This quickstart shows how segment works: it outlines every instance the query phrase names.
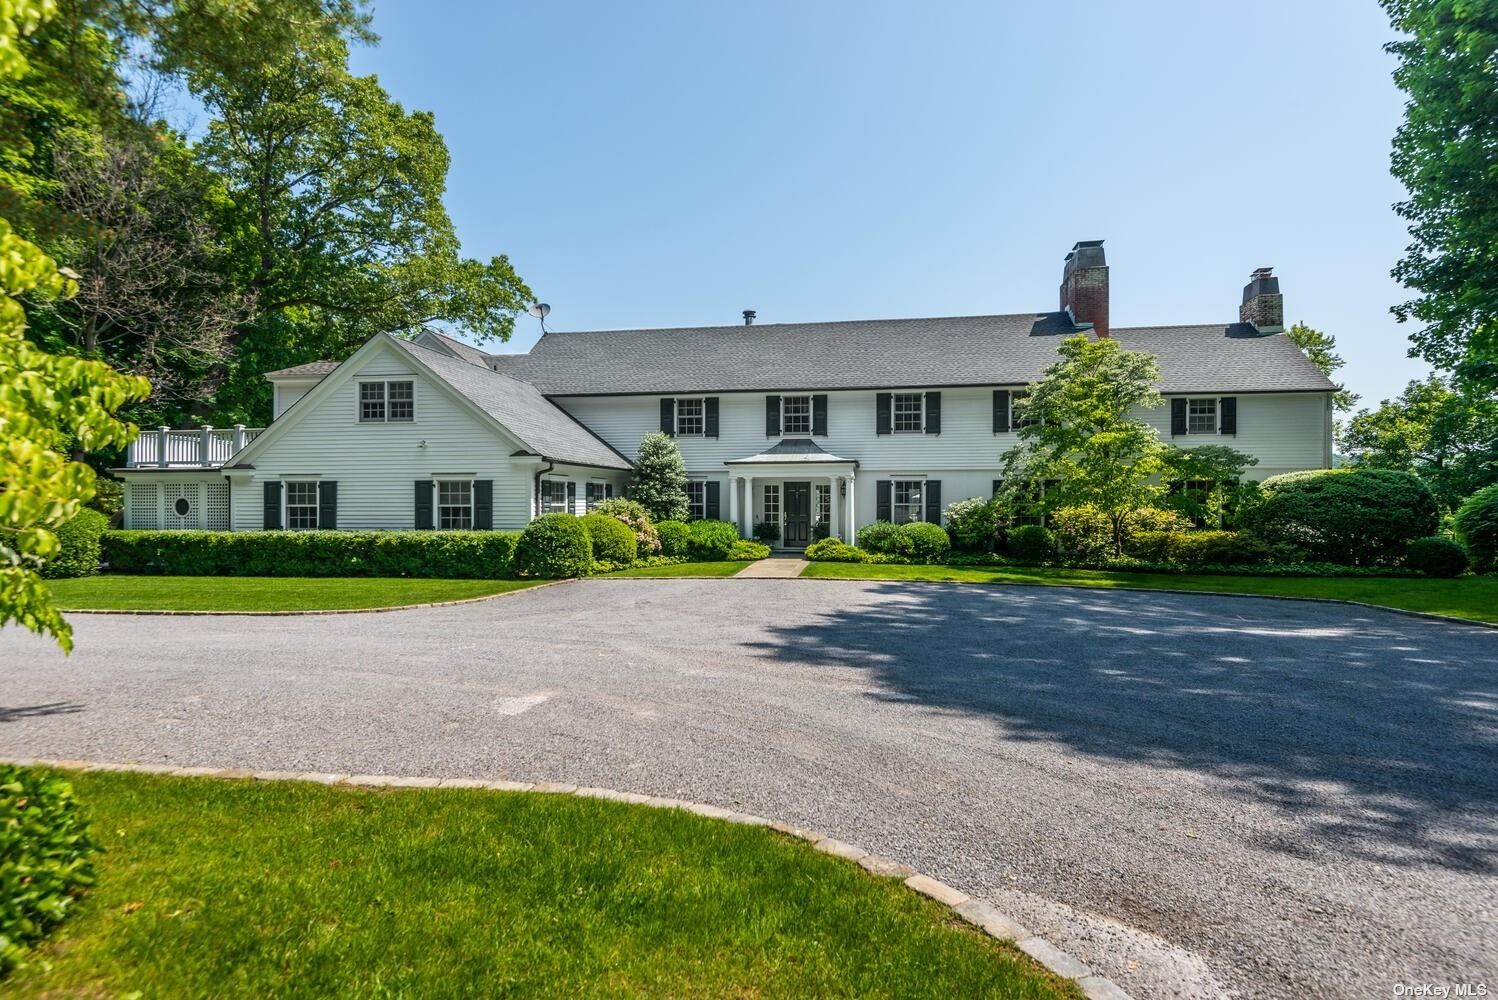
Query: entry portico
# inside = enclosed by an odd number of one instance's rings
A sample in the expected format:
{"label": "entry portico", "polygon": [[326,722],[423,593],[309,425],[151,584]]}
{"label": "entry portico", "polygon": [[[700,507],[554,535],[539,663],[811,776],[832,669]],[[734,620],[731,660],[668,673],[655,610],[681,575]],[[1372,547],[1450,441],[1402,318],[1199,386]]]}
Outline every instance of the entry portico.
{"label": "entry portico", "polygon": [[747,537],[751,537],[757,521],[772,521],[781,527],[781,548],[803,549],[816,536],[815,525],[825,519],[829,535],[856,543],[855,489],[854,482],[858,461],[830,454],[809,438],[786,438],[760,454],[724,462],[729,471],[728,488],[729,519]]}

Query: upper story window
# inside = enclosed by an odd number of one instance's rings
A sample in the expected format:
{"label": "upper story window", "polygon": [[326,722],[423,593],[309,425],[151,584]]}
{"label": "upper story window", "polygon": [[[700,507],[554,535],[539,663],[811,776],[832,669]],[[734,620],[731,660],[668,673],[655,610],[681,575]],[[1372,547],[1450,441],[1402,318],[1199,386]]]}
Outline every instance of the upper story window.
{"label": "upper story window", "polygon": [[540,504],[542,513],[570,513],[568,498],[568,484],[566,480],[556,479],[542,479],[540,486]]}
{"label": "upper story window", "polygon": [[1216,434],[1218,430],[1218,400],[1214,398],[1193,398],[1188,401],[1187,416],[1187,434]]}
{"label": "upper story window", "polygon": [[469,480],[439,480],[437,484],[438,500],[438,518],[437,525],[438,529],[464,530],[473,528],[473,483]]}
{"label": "upper story window", "polygon": [[677,399],[675,408],[676,420],[676,436],[702,436],[705,432],[705,399],[697,398],[695,399]]}
{"label": "upper story window", "polygon": [[318,528],[318,483],[314,481],[293,481],[285,483],[286,527],[292,530],[314,530]]}
{"label": "upper story window", "polygon": [[1028,390],[1019,390],[1014,392],[1011,398],[1014,413],[1013,426],[1014,430],[1042,423],[1039,415],[1034,413],[1028,404]]}
{"label": "upper story window", "polygon": [[923,393],[895,393],[892,400],[892,424],[894,432],[922,432],[924,428],[923,414],[924,398]]}
{"label": "upper story window", "polygon": [[686,491],[689,502],[689,511],[688,516],[689,520],[698,520],[706,518],[706,482],[702,480],[689,480],[686,484]]}
{"label": "upper story window", "polygon": [[782,396],[781,401],[782,408],[781,433],[785,436],[810,436],[813,430],[812,409],[812,400],[810,396]]}
{"label": "upper story window", "polygon": [[891,515],[894,523],[916,522],[924,520],[924,509],[923,504],[924,482],[920,480],[895,480],[892,485],[892,504]]}
{"label": "upper story window", "polygon": [[414,418],[414,382],[407,380],[361,381],[359,385],[359,421],[364,422],[412,422]]}

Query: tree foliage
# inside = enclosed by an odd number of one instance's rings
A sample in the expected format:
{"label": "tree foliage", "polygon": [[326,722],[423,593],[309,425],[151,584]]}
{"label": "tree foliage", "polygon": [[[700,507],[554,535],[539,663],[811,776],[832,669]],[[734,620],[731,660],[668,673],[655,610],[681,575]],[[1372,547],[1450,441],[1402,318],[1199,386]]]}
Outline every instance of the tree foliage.
{"label": "tree foliage", "polygon": [[684,521],[689,515],[690,506],[686,491],[687,478],[685,464],[676,441],[667,434],[658,431],[647,434],[641,441],[635,461],[629,493],[629,497],[643,506],[656,523],[667,520]]}
{"label": "tree foliage", "polygon": [[1412,336],[1412,352],[1476,389],[1498,388],[1498,75],[1492,70],[1498,59],[1498,9],[1488,0],[1381,0],[1400,38],[1386,47],[1399,61],[1393,78],[1408,97],[1404,120],[1394,139],[1392,170],[1410,194],[1394,207],[1408,222],[1412,242],[1392,273],[1417,295],[1393,310],[1401,321],[1413,320],[1422,325]]}
{"label": "tree foliage", "polygon": [[1112,526],[1114,553],[1121,554],[1127,516],[1133,511],[1151,505],[1164,490],[1155,479],[1164,469],[1166,450],[1155,429],[1136,415],[1139,410],[1161,406],[1164,401],[1156,388],[1160,371],[1152,354],[1124,350],[1116,341],[1080,335],[1063,340],[1058,349],[1060,357],[1016,404],[1019,443],[1004,456],[1006,491],[1024,493],[1036,483],[1047,483],[1044,504],[1049,509],[1090,505],[1104,511]]}
{"label": "tree foliage", "polygon": [[1346,388],[1345,384],[1335,380],[1335,373],[1345,365],[1345,361],[1336,351],[1336,339],[1299,321],[1286,331],[1286,337],[1299,346],[1313,364],[1337,385],[1332,402],[1338,411],[1349,411],[1361,398]]}

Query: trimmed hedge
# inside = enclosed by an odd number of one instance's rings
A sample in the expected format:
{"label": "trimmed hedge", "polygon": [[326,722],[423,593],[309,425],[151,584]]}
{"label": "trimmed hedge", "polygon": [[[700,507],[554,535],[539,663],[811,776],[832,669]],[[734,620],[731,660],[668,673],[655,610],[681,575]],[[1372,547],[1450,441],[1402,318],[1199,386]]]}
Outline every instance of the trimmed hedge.
{"label": "trimmed hedge", "polygon": [[610,516],[624,523],[635,534],[638,554],[643,559],[655,554],[672,555],[663,550],[657,527],[645,507],[637,501],[625,498],[611,498],[596,503],[590,513]]}
{"label": "trimmed hedge", "polygon": [[728,558],[728,554],[736,542],[740,540],[738,532],[735,526],[727,522],[716,520],[697,520],[689,523],[689,555],[695,561],[720,561]]}
{"label": "trimmed hedge", "polygon": [[521,534],[515,552],[515,571],[520,576],[553,579],[587,576],[592,571],[593,551],[589,534],[580,518],[566,513],[543,514],[531,521]]}
{"label": "trimmed hedge", "polygon": [[805,556],[808,560],[817,561],[860,563],[868,561],[868,555],[864,550],[834,538],[826,538],[814,542],[805,549]]}
{"label": "trimmed hedge", "polygon": [[893,538],[894,554],[916,561],[927,563],[940,563],[951,549],[951,542],[946,530],[937,524],[925,522],[907,522],[898,526]]}
{"label": "trimmed hedge", "polygon": [[1291,543],[1326,561],[1362,565],[1397,563],[1413,539],[1433,535],[1440,515],[1436,499],[1424,482],[1410,473],[1395,470],[1351,468],[1300,472],[1271,477],[1261,484],[1263,501],[1243,514],[1242,524],[1266,539]]}
{"label": "trimmed hedge", "polygon": [[354,532],[322,531],[205,532],[201,531],[108,531],[102,537],[103,554],[112,572],[155,575],[348,577],[413,577],[495,579],[513,576],[520,533],[491,531]]}
{"label": "trimmed hedge", "polygon": [[638,543],[635,531],[618,518],[600,513],[592,513],[582,516],[581,521],[591,540],[593,560],[627,565],[634,562],[638,554]]}
{"label": "trimmed hedge", "polygon": [[1486,573],[1498,568],[1498,483],[1478,491],[1465,501],[1454,515],[1453,523],[1467,550],[1476,572]]}
{"label": "trimmed hedge", "polygon": [[70,782],[50,771],[0,764],[0,976],[23,964],[28,948],[36,944],[69,914],[83,890],[95,883],[93,856],[100,851],[75,800]]}
{"label": "trimmed hedge", "polygon": [[893,554],[895,546],[895,540],[899,529],[898,525],[885,521],[877,521],[857,530],[857,542],[867,552],[879,554]]}
{"label": "trimmed hedge", "polygon": [[668,520],[654,526],[658,535],[661,555],[668,557],[685,557],[689,550],[690,532],[687,522]]}
{"label": "trimmed hedge", "polygon": [[733,561],[756,561],[770,557],[771,551],[769,546],[760,542],[742,539],[733,543],[727,554],[727,559]]}
{"label": "trimmed hedge", "polygon": [[1128,540],[1125,551],[1128,556],[1152,562],[1168,562],[1191,566],[1212,565],[1256,565],[1274,561],[1295,562],[1293,553],[1271,545],[1251,533],[1214,530],[1194,531],[1140,531]]}
{"label": "trimmed hedge", "polygon": [[57,556],[43,565],[40,576],[50,579],[74,578],[92,575],[97,573],[102,556],[101,540],[108,527],[108,518],[103,514],[90,508],[81,508],[74,517],[54,530],[62,547]]}
{"label": "trimmed hedge", "polygon": [[1460,544],[1447,538],[1433,536],[1417,539],[1409,545],[1406,557],[1406,566],[1432,577],[1452,578],[1461,575],[1468,567],[1468,555]]}
{"label": "trimmed hedge", "polygon": [[1056,540],[1054,534],[1043,525],[1021,525],[1009,529],[1006,533],[1006,548],[1009,555],[1016,560],[1026,562],[1044,562],[1054,559],[1056,554]]}

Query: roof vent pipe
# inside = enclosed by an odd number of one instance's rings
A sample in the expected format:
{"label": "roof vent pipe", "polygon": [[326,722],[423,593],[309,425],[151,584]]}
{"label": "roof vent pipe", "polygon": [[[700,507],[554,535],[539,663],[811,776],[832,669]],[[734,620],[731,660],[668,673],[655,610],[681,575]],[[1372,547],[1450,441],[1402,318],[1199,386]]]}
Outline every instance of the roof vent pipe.
{"label": "roof vent pipe", "polygon": [[747,309],[742,312],[745,326],[752,326],[757,314],[755,309]]}

